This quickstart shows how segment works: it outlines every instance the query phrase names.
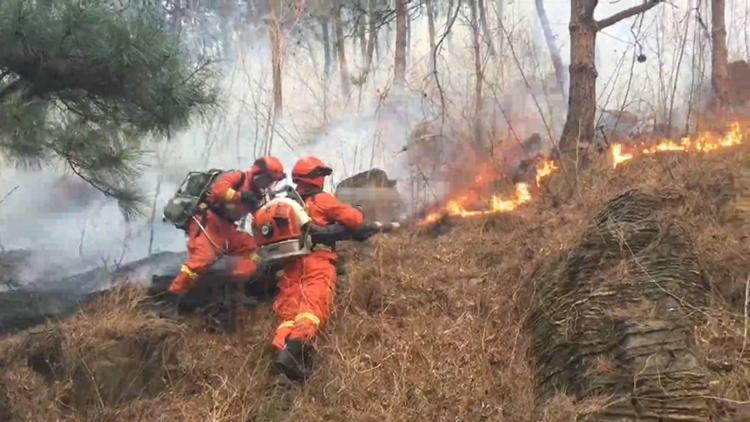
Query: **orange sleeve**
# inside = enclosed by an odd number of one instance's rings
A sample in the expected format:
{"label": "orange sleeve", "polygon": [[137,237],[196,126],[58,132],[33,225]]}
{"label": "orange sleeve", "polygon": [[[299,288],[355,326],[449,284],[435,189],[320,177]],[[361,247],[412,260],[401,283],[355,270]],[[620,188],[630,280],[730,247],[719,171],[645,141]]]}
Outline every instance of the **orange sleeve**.
{"label": "orange sleeve", "polygon": [[364,224],[364,214],[358,209],[341,202],[332,195],[327,193],[322,193],[315,196],[315,200],[327,219],[332,220],[345,226],[350,229],[358,229]]}
{"label": "orange sleeve", "polygon": [[211,199],[217,203],[224,202],[235,203],[239,202],[241,198],[241,194],[233,188],[240,183],[242,176],[242,171],[235,171],[223,174],[222,174],[212,186],[211,189]]}

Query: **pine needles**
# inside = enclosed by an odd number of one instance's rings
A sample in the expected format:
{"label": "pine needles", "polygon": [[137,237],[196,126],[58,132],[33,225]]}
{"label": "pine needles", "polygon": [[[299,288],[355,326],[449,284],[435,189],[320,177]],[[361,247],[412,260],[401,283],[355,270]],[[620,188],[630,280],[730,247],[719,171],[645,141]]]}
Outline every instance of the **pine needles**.
{"label": "pine needles", "polygon": [[192,115],[208,112],[217,101],[211,63],[206,60],[193,61],[187,52],[181,49],[176,37],[167,31],[158,15],[158,6],[145,2],[132,3],[122,10],[113,9],[111,2],[103,0],[69,0],[45,1],[11,0],[0,4],[0,153],[18,165],[43,164],[52,159],[63,159],[74,172],[106,195],[117,198],[127,217],[138,210],[140,195],[132,186],[133,178],[139,174],[139,162],[142,157],[141,141],[149,135],[165,135],[188,124]]}

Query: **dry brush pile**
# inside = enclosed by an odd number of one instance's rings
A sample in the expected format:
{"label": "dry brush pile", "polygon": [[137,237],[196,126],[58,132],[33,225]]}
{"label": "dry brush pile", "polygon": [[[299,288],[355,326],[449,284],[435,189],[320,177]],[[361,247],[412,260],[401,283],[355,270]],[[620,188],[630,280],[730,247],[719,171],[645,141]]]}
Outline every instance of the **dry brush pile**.
{"label": "dry brush pile", "polygon": [[[269,304],[262,304],[244,314],[240,330],[232,335],[211,332],[200,318],[172,320],[150,310],[140,290],[122,289],[96,300],[74,318],[2,342],[0,409],[6,419],[31,420],[322,420],[454,420],[561,421],[604,411],[629,391],[589,388],[591,370],[612,371],[631,377],[608,352],[584,362],[591,367],[549,387],[543,379],[546,368],[544,344],[534,326],[556,279],[554,270],[590,241],[592,222],[609,200],[634,189],[652,196],[667,192],[680,199],[664,216],[677,228],[692,257],[703,291],[681,332],[703,373],[705,411],[716,414],[742,411],[737,403],[750,399],[747,334],[744,330],[745,285],[750,268],[749,232],[743,229],[742,169],[748,169],[748,147],[703,156],[669,155],[644,158],[612,170],[603,165],[578,173],[569,170],[554,177],[541,193],[541,200],[514,214],[482,219],[443,221],[433,227],[372,240],[368,246],[346,248],[346,273],[339,285],[334,317],[317,344],[321,354],[316,375],[303,388],[281,382],[271,374],[269,340],[275,324]],[[567,339],[552,329],[546,331],[548,339],[575,348],[575,328]],[[626,269],[620,255],[609,255],[613,278]],[[654,311],[645,303],[629,308],[637,315]],[[598,262],[588,261],[594,272],[603,271]],[[576,178],[577,190],[561,187]],[[579,284],[593,290],[590,280]]]}

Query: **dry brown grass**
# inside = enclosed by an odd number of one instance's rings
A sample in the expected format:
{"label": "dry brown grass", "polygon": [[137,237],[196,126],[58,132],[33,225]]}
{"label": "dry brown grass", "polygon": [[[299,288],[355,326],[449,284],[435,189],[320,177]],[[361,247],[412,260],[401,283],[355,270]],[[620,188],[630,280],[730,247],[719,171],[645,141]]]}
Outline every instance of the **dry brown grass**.
{"label": "dry brown grass", "polygon": [[[235,421],[260,420],[349,421],[463,420],[550,421],[572,420],[607,405],[609,398],[595,397],[577,402],[563,393],[543,402],[536,395],[530,333],[525,325],[534,291],[535,274],[544,265],[567,251],[605,200],[629,188],[671,188],[683,196],[682,222],[691,232],[708,281],[723,295],[705,326],[697,328],[696,342],[706,359],[725,355],[735,366],[717,376],[716,396],[746,401],[750,396],[749,352],[739,353],[743,346],[742,308],[746,275],[750,272],[750,241],[721,213],[735,189],[733,176],[750,148],[696,157],[680,154],[643,158],[613,170],[603,164],[578,175],[580,184],[570,199],[560,198],[562,176],[555,178],[540,199],[517,214],[467,221],[448,221],[438,230],[410,231],[371,241],[372,248],[350,247],[346,251],[348,275],[341,283],[332,320],[317,344],[320,354],[317,374],[303,387],[284,385],[271,374],[269,341],[275,323],[268,303],[244,315],[240,330],[232,335],[211,333],[199,318],[174,322],[142,309],[143,291],[125,289],[103,298],[59,327],[69,365],[75,352],[83,356],[102,343],[159,334],[171,340],[177,357],[165,375],[165,389],[119,404],[77,408],[65,401],[73,382],[70,377],[49,384],[20,359],[11,359],[2,378],[19,420],[136,420]],[[607,370],[606,362],[597,362],[593,369]]]}

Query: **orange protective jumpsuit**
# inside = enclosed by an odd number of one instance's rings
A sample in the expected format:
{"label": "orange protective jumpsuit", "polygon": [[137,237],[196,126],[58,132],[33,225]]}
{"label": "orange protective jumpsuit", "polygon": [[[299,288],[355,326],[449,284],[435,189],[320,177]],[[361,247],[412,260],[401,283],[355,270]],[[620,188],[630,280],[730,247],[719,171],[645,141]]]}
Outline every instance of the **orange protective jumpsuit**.
{"label": "orange protective jumpsuit", "polygon": [[[331,311],[336,283],[336,265],[337,256],[334,249],[328,246],[316,245],[310,254],[302,257],[291,259],[284,264],[284,275],[279,285],[279,292],[272,306],[279,320],[279,324],[271,345],[280,350],[284,348],[287,338],[305,341],[312,339],[328,320]],[[339,223],[351,229],[361,228],[365,216],[358,210],[337,200],[333,195],[323,192],[319,192],[306,197],[305,202],[307,210],[314,223],[320,226]]]}
{"label": "orange protective jumpsuit", "polygon": [[187,227],[188,243],[188,258],[168,290],[175,294],[184,294],[192,288],[199,276],[223,255],[238,257],[230,276],[234,278],[246,278],[254,275],[259,258],[254,252],[257,248],[254,238],[237,226],[236,222],[254,210],[248,205],[241,203],[241,191],[252,191],[253,169],[246,171],[236,171],[222,174],[212,186],[208,199],[208,208],[194,217]]}

